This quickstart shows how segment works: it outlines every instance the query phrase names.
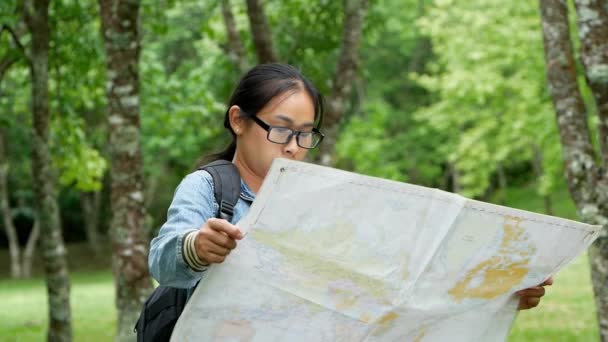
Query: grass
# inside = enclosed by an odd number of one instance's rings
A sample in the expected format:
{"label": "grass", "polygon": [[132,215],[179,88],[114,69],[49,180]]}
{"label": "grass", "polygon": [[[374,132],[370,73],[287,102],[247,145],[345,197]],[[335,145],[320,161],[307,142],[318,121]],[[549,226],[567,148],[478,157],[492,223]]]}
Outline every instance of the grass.
{"label": "grass", "polygon": [[[72,286],[71,297],[73,332],[74,341],[112,341],[115,334],[116,314],[114,303],[114,290],[112,274],[108,271],[81,271],[73,272],[70,278]],[[41,341],[46,340],[47,318],[48,306],[44,278],[40,277],[26,280],[0,280],[0,291],[2,299],[0,303],[0,341]]]}
{"label": "grass", "polygon": [[[520,312],[509,338],[509,342],[548,341],[599,341],[587,256],[582,254],[556,276],[554,286],[550,287],[539,308]],[[69,245],[69,261],[72,289],[71,297],[73,330],[74,341],[112,341],[115,333],[116,313],[114,305],[114,287],[109,260],[91,260],[88,248],[83,244]],[[47,303],[44,279],[41,274],[41,270],[35,268],[35,277],[28,280],[8,280],[8,254],[6,250],[0,250],[0,341],[41,341],[46,339],[47,315]],[[516,188],[503,194],[508,206],[539,212],[543,211],[543,201],[529,188]],[[554,208],[558,216],[575,219],[575,211],[566,190],[563,189],[553,194]]]}
{"label": "grass", "polygon": [[[499,198],[503,198],[506,206],[544,214],[544,203],[543,198],[536,194],[534,188],[531,186],[510,188],[505,191],[498,192],[492,197],[492,202],[497,203]],[[576,209],[567,189],[565,185],[557,188],[551,195],[552,204],[554,213],[552,215],[573,220],[578,220]]]}

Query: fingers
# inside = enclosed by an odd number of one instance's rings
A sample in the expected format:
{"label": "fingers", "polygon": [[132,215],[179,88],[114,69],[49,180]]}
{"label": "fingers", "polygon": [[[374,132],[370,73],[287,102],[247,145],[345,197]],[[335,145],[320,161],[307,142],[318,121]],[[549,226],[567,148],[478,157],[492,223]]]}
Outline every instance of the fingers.
{"label": "fingers", "polygon": [[222,263],[226,257],[237,245],[236,239],[241,239],[243,236],[239,229],[225,220],[217,219],[209,219],[200,229],[198,232],[194,243],[197,255],[200,259],[206,263]]}
{"label": "fingers", "polygon": [[207,234],[210,241],[211,241],[216,245],[231,250],[235,248],[237,244],[235,240],[231,238],[224,233],[222,232],[218,232],[211,229]]}
{"label": "fingers", "polygon": [[553,285],[553,281],[554,282],[552,277],[549,277],[546,281],[539,285],[542,286],[549,286]]}
{"label": "fingers", "polygon": [[230,238],[238,240],[242,239],[243,235],[239,229],[234,225],[225,220],[213,218],[207,221],[207,225],[212,229],[218,232],[223,232],[227,234]]}
{"label": "fingers", "polygon": [[525,310],[533,308],[539,305],[541,298],[545,295],[546,291],[544,286],[549,286],[553,284],[553,279],[550,277],[544,282],[538,286],[533,287],[526,289],[518,291],[517,293],[520,297],[519,305],[518,306],[518,310]]}
{"label": "fingers", "polygon": [[541,286],[537,286],[519,291],[516,293],[521,297],[540,297],[544,296],[546,292],[545,288]]}
{"label": "fingers", "polygon": [[232,249],[231,248],[227,248],[221,245],[216,244],[211,241],[208,240],[203,242],[203,247],[207,252],[215,254],[222,256],[225,256],[229,254]]}
{"label": "fingers", "polygon": [[540,297],[522,297],[520,300],[518,307],[518,310],[525,310],[533,308],[539,305],[540,301]]}
{"label": "fingers", "polygon": [[207,259],[206,260],[210,263],[214,263],[218,264],[223,262],[225,260],[226,256],[227,255],[220,255],[213,253],[208,253]]}

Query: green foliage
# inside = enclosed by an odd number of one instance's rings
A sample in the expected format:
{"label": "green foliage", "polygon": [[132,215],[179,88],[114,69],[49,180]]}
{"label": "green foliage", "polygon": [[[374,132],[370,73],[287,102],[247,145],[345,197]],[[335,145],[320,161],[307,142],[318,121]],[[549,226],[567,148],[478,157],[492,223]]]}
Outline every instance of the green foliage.
{"label": "green foliage", "polygon": [[391,151],[391,146],[392,142],[384,139],[385,133],[383,128],[388,124],[391,111],[390,107],[384,102],[379,101],[373,103],[367,102],[365,109],[367,117],[355,117],[349,122],[348,129],[348,134],[344,134],[341,138],[336,148],[342,158],[349,157],[350,166],[355,167],[358,172],[385,178],[400,180],[403,173],[399,168],[399,164],[391,161],[387,153]]}
{"label": "green foliage", "polygon": [[355,96],[364,102],[355,106],[356,112],[354,117],[344,125],[336,149],[338,166],[354,170],[358,172],[431,186],[443,187],[442,175],[446,157],[445,151],[439,147],[445,133],[414,117],[415,109],[433,100],[430,93],[410,79],[409,74],[414,71],[425,72],[424,66],[432,57],[428,38],[422,35],[415,25],[415,19],[422,11],[419,1],[382,1],[371,6],[362,44],[361,84],[357,86]]}
{"label": "green foliage", "polygon": [[[59,172],[60,183],[65,186],[73,186],[82,191],[100,190],[100,182],[107,167],[107,163],[95,146],[102,146],[104,134],[94,134],[101,121],[105,96],[103,89],[104,82],[103,63],[100,53],[101,49],[98,34],[99,28],[95,4],[89,4],[85,7],[77,2],[67,1],[52,2],[50,18],[53,29],[51,34],[49,66],[49,87],[51,116],[50,139],[53,161]],[[30,75],[25,63],[20,63],[13,66],[2,81],[2,95],[0,100],[10,117],[5,123],[10,133],[8,138],[11,163],[11,179],[21,178],[14,171],[29,169],[31,144]],[[21,41],[28,47],[29,42],[26,34]],[[15,190],[22,187],[14,185]],[[14,25],[18,17],[14,16]]]}
{"label": "green foliage", "polygon": [[341,42],[343,20],[344,16],[342,2],[336,1],[321,0],[312,5],[310,1],[300,0],[288,0],[279,2],[266,2],[265,11],[273,31],[273,37],[281,60],[299,67],[303,72],[319,89],[323,94],[330,94],[331,79],[335,70]]}
{"label": "green foliage", "polygon": [[[21,202],[26,207],[19,210],[27,210],[33,208],[33,193],[31,171],[31,125],[32,117],[29,108],[29,95],[31,90],[29,80],[28,69],[18,64],[10,68],[0,84],[0,126],[5,140],[6,156],[9,164],[8,183],[9,193],[13,200]],[[21,214],[31,217],[30,212],[19,212],[14,215]]]}
{"label": "green foliage", "polygon": [[86,139],[83,128],[84,124],[82,120],[78,118],[67,118],[57,117],[52,123],[52,130],[54,134],[51,140],[52,155],[55,166],[59,171],[59,181],[61,185],[66,186],[74,185],[78,190],[85,191],[97,191],[101,189],[103,176],[107,168],[107,163],[97,150],[91,147]]}
{"label": "green foliage", "polygon": [[[440,152],[433,150],[436,142],[433,138],[434,132],[424,125],[407,125],[404,121],[411,117],[406,113],[393,108],[386,101],[378,100],[374,102],[366,102],[363,111],[366,115],[353,117],[345,127],[336,148],[340,166],[362,173],[390,179],[433,185],[441,176],[442,170],[441,166],[442,156]],[[387,140],[387,135],[394,138]]]}
{"label": "green foliage", "polygon": [[[225,39],[221,14],[216,5],[204,4],[179,4],[163,12],[160,20],[167,23],[162,31],[155,31],[155,21],[150,21],[144,28],[140,68],[141,84],[141,107],[142,141],[144,153],[146,175],[151,178],[166,177],[162,165],[173,167],[181,176],[191,170],[199,156],[217,151],[226,141],[227,136],[223,127],[223,117],[231,86],[237,79],[236,69],[224,53],[222,43]],[[144,3],[144,10],[152,5]]]}
{"label": "green foliage", "polygon": [[436,129],[449,134],[443,145],[451,162],[455,163],[459,174],[463,195],[478,196],[484,193],[490,185],[490,180],[498,165],[507,165],[531,159],[532,145],[540,146],[544,151],[545,174],[538,191],[545,193],[551,189],[555,181],[559,149],[545,149],[554,145],[557,134],[553,111],[545,85],[543,48],[537,4],[529,2],[507,2],[495,0],[473,1],[461,1],[437,0],[429,9],[427,15],[421,18],[418,23],[423,32],[431,37],[437,58],[429,67],[434,72],[430,75],[414,75],[415,79],[427,89],[437,95],[438,100],[431,105],[418,111],[416,117],[425,120]]}
{"label": "green foliage", "polygon": [[[493,0],[437,0],[431,3],[420,0],[371,0],[364,27],[357,78],[336,148],[336,166],[354,171],[453,191],[451,172],[454,166],[463,195],[480,197],[495,191],[498,168],[505,170],[509,181],[530,180],[535,147],[542,151],[543,174],[537,178],[537,194],[551,194],[562,177],[561,154],[553,111],[545,84],[540,19],[536,4]],[[164,213],[177,182],[194,167],[198,157],[219,151],[230,139],[222,124],[227,101],[241,74],[227,55],[228,43],[219,1],[142,1],[141,13],[140,94],[141,143],[143,151],[147,204],[156,228],[164,219]],[[105,63],[97,3],[62,0],[51,2],[50,96],[52,153],[61,184],[82,191],[97,190],[108,167],[105,86]],[[263,4],[280,59],[297,66],[328,96],[343,36],[344,9],[341,1],[290,0]],[[0,103],[2,107],[1,124],[8,129],[11,187],[21,192],[30,189],[30,104],[29,73],[25,62],[13,66],[0,85]],[[232,9],[249,66],[256,60],[245,2],[232,0]],[[0,20],[16,26],[19,17],[13,14],[18,2],[11,0],[0,4]],[[0,38],[0,56],[11,48],[7,33]],[[582,88],[585,100],[593,102],[587,88]],[[28,46],[28,33],[21,38]]]}

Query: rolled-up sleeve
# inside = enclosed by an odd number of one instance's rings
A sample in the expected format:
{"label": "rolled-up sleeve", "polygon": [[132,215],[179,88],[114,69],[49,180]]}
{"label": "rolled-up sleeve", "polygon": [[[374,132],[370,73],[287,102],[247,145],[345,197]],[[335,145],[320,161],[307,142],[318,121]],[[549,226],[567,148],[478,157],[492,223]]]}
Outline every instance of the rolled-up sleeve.
{"label": "rolled-up sleeve", "polygon": [[184,260],[182,252],[182,246],[185,235],[193,230],[197,230],[210,218],[214,217],[217,210],[217,204],[214,199],[213,185],[211,175],[205,171],[197,171],[185,177],[176,189],[172,202],[168,210],[167,220],[160,229],[158,236],[151,241],[150,252],[148,260],[150,272],[160,285],[182,288],[192,288],[203,276],[205,271],[198,272],[189,267]]}

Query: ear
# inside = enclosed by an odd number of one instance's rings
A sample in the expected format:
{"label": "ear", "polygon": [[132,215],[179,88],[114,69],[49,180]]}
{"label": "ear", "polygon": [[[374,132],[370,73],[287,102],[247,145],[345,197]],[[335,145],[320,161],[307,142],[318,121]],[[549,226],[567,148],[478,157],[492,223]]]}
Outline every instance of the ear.
{"label": "ear", "polygon": [[246,119],[241,113],[240,107],[236,106],[238,105],[234,105],[230,107],[229,112],[229,119],[231,127],[233,131],[237,136],[241,134],[244,130],[245,129]]}

